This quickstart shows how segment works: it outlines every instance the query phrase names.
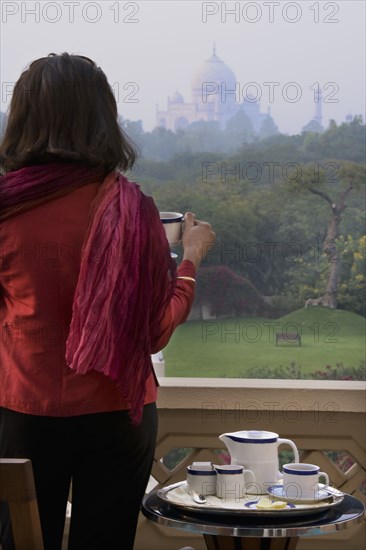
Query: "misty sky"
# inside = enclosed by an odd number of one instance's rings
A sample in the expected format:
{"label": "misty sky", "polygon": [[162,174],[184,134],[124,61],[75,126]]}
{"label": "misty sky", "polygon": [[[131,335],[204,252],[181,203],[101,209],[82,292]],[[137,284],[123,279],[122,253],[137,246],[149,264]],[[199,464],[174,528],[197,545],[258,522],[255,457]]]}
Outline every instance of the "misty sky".
{"label": "misty sky", "polygon": [[[1,5],[1,110],[6,111],[10,95],[9,90],[29,62],[48,53],[66,51],[90,56],[102,67],[115,91],[121,116],[134,120],[142,119],[147,132],[156,124],[156,105],[165,110],[167,97],[177,89],[183,94],[185,101],[190,101],[190,82],[193,75],[210,55],[215,41],[217,55],[234,71],[240,92],[249,91],[248,84],[254,82],[260,98],[261,111],[265,112],[270,104],[272,115],[282,133],[297,133],[314,115],[314,82],[327,87],[323,92],[323,126],[327,126],[331,117],[341,123],[348,113],[365,115],[365,0],[311,1],[202,2],[197,0],[119,2],[115,0],[94,2],[83,1],[33,2],[2,0]],[[274,96],[270,99],[270,88],[265,82],[275,82]],[[299,101],[291,102],[299,93]],[[292,82],[297,86],[286,86]]]}

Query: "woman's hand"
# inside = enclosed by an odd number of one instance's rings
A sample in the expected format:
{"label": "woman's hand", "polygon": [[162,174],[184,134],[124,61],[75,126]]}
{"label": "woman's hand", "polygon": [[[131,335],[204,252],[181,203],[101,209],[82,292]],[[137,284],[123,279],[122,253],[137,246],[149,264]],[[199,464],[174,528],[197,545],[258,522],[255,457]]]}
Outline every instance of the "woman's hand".
{"label": "woman's hand", "polygon": [[184,251],[183,260],[190,260],[195,266],[197,268],[207,253],[213,246],[216,236],[210,224],[207,222],[196,220],[194,214],[187,212],[184,219],[184,223],[182,241]]}

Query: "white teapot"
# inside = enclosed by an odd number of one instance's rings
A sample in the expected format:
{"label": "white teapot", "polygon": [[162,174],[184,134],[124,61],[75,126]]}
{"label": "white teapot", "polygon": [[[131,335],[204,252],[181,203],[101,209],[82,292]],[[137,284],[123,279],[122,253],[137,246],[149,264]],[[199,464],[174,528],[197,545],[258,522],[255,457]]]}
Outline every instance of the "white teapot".
{"label": "white teapot", "polygon": [[299,462],[299,456],[297,448],[292,440],[279,438],[277,433],[266,431],[248,430],[222,434],[218,438],[224,442],[231,456],[231,463],[243,465],[246,469],[250,470],[254,473],[255,483],[251,482],[246,485],[246,492],[252,494],[265,494],[268,487],[277,483],[281,476],[279,470],[278,449],[279,445],[284,444],[290,445],[294,453],[294,462]]}

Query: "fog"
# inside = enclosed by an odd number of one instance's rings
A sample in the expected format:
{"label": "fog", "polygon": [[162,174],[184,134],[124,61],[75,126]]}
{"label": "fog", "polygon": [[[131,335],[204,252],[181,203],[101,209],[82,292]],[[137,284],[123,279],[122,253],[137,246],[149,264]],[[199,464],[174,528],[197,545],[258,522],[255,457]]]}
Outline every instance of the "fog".
{"label": "fog", "polygon": [[94,59],[106,73],[116,95],[120,114],[125,118],[143,121],[144,131],[150,131],[156,124],[156,108],[166,109],[168,96],[179,90],[187,103],[191,101],[191,77],[212,53],[214,41],[217,55],[235,72],[240,98],[248,91],[256,91],[262,113],[270,106],[272,115],[281,132],[291,134],[300,132],[302,127],[314,117],[315,89],[319,86],[323,91],[323,126],[327,127],[329,120],[344,121],[347,114],[365,114],[365,2],[344,0],[335,2],[311,1],[283,2],[208,2],[182,1],[135,1],[131,2],[105,1],[94,2],[76,1],[43,2],[5,1],[1,2],[1,111],[7,111],[13,84],[30,61],[53,52],[80,53]]}

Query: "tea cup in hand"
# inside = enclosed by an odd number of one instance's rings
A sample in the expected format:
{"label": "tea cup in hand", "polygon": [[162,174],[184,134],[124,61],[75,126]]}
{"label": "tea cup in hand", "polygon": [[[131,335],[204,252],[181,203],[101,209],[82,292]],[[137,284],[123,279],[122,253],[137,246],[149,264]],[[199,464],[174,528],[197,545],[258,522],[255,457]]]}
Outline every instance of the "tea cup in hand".
{"label": "tea cup in hand", "polygon": [[182,237],[182,233],[183,221],[184,217],[183,214],[176,212],[159,212],[161,221],[162,221],[166,233],[167,239],[170,245],[173,246],[180,244]]}

